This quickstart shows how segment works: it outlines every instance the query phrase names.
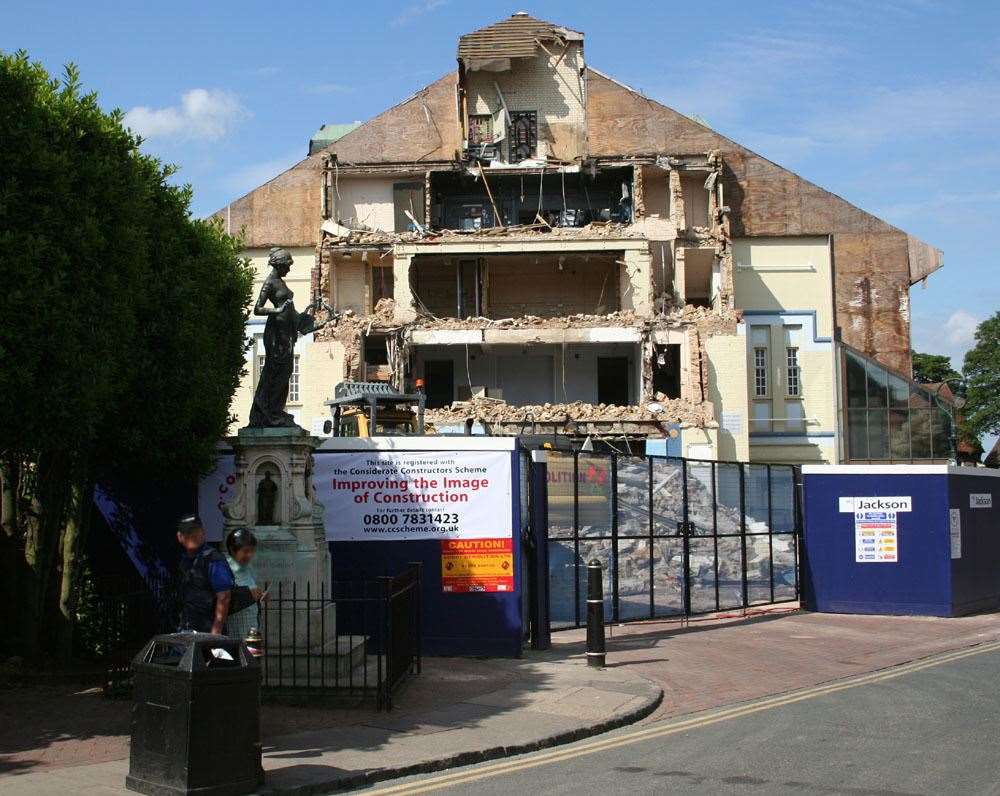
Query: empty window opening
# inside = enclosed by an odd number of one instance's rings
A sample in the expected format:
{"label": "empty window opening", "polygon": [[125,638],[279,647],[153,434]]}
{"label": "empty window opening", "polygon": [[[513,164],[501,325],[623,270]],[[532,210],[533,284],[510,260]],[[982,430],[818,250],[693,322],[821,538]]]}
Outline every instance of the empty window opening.
{"label": "empty window opening", "polygon": [[393,270],[391,266],[376,265],[371,268],[371,287],[372,311],[382,298],[393,298],[394,292],[394,279]]}
{"label": "empty window opening", "polygon": [[457,317],[461,318],[482,316],[484,311],[483,291],[485,266],[481,259],[472,259],[468,260],[459,260],[457,270]]}
{"label": "empty window opening", "polygon": [[393,184],[394,220],[394,231],[399,232],[414,231],[417,227],[407,213],[413,216],[422,226],[425,222],[425,215],[424,184],[420,182],[409,182]]}
{"label": "empty window opening", "polygon": [[455,390],[454,367],[454,360],[429,360],[424,362],[424,387],[427,408],[440,408],[450,406],[454,399]]}
{"label": "empty window opening", "polygon": [[365,380],[372,381],[389,381],[392,375],[389,367],[388,348],[388,339],[386,335],[371,334],[363,339]]}
{"label": "empty window opening", "polygon": [[683,270],[684,299],[686,303],[698,306],[711,306],[713,295],[713,276],[716,260],[714,250],[710,249],[703,249],[690,248],[684,249]]}
{"label": "empty window opening", "polygon": [[606,405],[629,406],[629,360],[625,357],[598,357],[597,365],[598,402]]}
{"label": "empty window opening", "polygon": [[705,187],[706,173],[702,172],[682,172],[680,176],[683,195],[685,223],[687,228],[709,226],[709,199],[708,192]]}
{"label": "empty window opening", "polygon": [[678,344],[654,345],[653,372],[653,387],[654,393],[663,393],[669,398],[680,398],[681,385],[680,372],[680,354],[681,346]]}

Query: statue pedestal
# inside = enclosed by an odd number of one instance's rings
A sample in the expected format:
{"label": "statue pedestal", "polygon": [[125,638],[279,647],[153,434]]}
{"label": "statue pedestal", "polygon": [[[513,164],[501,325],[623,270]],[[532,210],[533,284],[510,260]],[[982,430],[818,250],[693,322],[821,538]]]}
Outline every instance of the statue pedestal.
{"label": "statue pedestal", "polygon": [[266,614],[263,631],[268,681],[288,685],[318,685],[321,672],[331,684],[336,672],[349,671],[365,657],[364,642],[359,638],[352,644],[336,636],[336,606],[331,597],[331,558],[326,540],[322,505],[317,501],[312,482],[312,452],[321,441],[300,428],[241,428],[234,442],[236,487],[234,498],[223,507],[225,535],[238,528],[249,527],[259,541],[253,565],[260,588],[268,587],[272,600],[262,609]]}

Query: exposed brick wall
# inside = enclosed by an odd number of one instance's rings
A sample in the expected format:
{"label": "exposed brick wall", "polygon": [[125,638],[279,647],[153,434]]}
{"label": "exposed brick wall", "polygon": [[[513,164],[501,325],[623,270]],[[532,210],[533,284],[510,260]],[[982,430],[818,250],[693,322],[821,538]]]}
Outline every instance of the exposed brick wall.
{"label": "exposed brick wall", "polygon": [[534,58],[512,59],[512,70],[503,72],[471,71],[467,73],[466,85],[469,114],[497,114],[500,104],[494,83],[500,87],[509,111],[537,111],[539,124],[539,140],[548,142],[551,156],[563,160],[571,160],[585,152],[585,80],[580,71],[583,61],[583,50],[581,44],[571,43],[565,55],[559,60],[561,49],[550,55],[540,49]]}
{"label": "exposed brick wall", "polygon": [[588,69],[587,74],[587,124],[589,149],[591,155],[615,155],[658,152],[693,153],[719,150],[725,162],[723,178],[725,204],[731,208],[730,233],[733,237],[770,236],[832,235],[835,267],[835,300],[838,331],[845,342],[906,375],[910,372],[910,325],[907,296],[911,278],[909,251],[913,239],[902,231],[673,110],[640,95]]}

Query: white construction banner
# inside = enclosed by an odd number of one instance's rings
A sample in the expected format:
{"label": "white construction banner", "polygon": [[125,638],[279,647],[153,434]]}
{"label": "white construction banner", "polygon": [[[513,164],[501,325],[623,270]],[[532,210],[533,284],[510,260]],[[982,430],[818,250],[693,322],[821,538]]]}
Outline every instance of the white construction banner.
{"label": "white construction banner", "polygon": [[363,541],[433,539],[491,539],[511,536],[513,528],[511,454],[507,452],[434,451],[406,453],[371,451],[354,453],[323,454],[315,456],[314,481],[319,501],[324,504],[327,538],[336,541]]}
{"label": "white construction banner", "polygon": [[856,511],[855,519],[856,563],[898,563],[898,549],[897,516],[895,511]]}

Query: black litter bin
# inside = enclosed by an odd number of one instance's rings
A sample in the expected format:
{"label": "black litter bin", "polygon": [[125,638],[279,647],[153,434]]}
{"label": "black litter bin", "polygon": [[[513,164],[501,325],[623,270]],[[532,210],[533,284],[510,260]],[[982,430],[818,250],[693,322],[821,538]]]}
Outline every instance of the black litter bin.
{"label": "black litter bin", "polygon": [[128,789],[147,794],[203,794],[207,796],[226,796],[253,792],[263,780],[260,737],[260,665],[241,640],[201,633],[180,633],[154,637],[133,661],[134,683],[131,729],[130,770],[125,782]]}

